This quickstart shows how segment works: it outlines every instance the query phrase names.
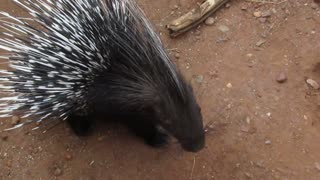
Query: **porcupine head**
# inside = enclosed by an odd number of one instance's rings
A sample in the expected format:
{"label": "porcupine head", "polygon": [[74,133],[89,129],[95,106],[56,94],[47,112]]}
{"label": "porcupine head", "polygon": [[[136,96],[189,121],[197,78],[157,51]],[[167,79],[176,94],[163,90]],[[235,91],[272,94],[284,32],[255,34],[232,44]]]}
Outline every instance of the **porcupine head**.
{"label": "porcupine head", "polygon": [[66,1],[62,0],[52,1],[34,0],[34,5],[22,0],[15,1],[27,10],[33,18],[42,28],[41,30],[31,25],[27,21],[16,18],[6,13],[0,13],[13,21],[1,20],[1,27],[7,31],[2,34],[8,38],[0,38],[0,48],[11,53],[1,57],[8,60],[13,71],[1,70],[2,76],[0,89],[10,95],[1,98],[0,111],[5,117],[11,115],[16,111],[24,110],[26,117],[37,116],[41,118],[36,121],[46,121],[50,118],[66,119],[73,113],[90,109],[101,111],[112,109],[123,113],[131,112],[149,120],[155,126],[160,127],[177,139],[185,150],[192,151],[198,151],[204,147],[205,141],[202,117],[199,106],[194,95],[192,88],[170,60],[158,36],[138,6],[131,0],[82,0]]}

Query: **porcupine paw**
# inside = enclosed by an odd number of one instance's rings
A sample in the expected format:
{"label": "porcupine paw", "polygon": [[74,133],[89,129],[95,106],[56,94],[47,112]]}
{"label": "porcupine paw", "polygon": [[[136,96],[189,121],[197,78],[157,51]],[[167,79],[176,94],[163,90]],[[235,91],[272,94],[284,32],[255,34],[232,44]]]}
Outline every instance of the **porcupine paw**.
{"label": "porcupine paw", "polygon": [[145,139],[145,143],[153,147],[158,148],[165,146],[167,143],[168,145],[168,138],[169,136],[165,133],[158,130],[155,130],[154,133],[149,136],[144,138]]}
{"label": "porcupine paw", "polygon": [[148,119],[146,120],[142,118],[141,119],[137,118],[136,119],[132,119],[127,121],[127,125],[132,132],[139,137],[142,138],[147,145],[157,148],[159,148],[167,144],[168,142],[168,138],[169,136],[163,132],[158,128],[157,128],[155,124],[151,123],[151,120]]}
{"label": "porcupine paw", "polygon": [[71,115],[67,120],[67,121],[69,125],[76,135],[81,136],[85,136],[89,135],[92,131],[93,129],[93,125],[92,120],[91,122],[87,116]]}

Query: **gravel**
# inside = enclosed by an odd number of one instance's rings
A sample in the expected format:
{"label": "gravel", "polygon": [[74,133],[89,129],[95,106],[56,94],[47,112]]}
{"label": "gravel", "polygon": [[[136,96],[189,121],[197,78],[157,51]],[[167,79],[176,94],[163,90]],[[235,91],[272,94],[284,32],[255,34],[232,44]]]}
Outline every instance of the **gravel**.
{"label": "gravel", "polygon": [[308,85],[314,89],[316,89],[316,90],[320,88],[319,84],[314,80],[312,79],[307,79],[306,82]]}
{"label": "gravel", "polygon": [[229,31],[230,30],[229,27],[228,27],[224,25],[220,25],[218,28],[221,32],[225,33]]}
{"label": "gravel", "polygon": [[215,21],[216,20],[212,17],[208,17],[205,21],[205,24],[208,26],[210,26],[214,25]]}
{"label": "gravel", "polygon": [[288,78],[287,79],[287,75],[283,72],[282,72],[280,73],[279,73],[276,79],[276,80],[278,83],[282,83],[286,82]]}

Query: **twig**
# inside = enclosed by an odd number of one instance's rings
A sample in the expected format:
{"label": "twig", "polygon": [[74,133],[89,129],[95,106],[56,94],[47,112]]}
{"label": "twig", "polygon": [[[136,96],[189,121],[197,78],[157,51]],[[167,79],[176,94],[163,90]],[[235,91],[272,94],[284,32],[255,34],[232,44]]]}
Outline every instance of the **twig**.
{"label": "twig", "polygon": [[177,51],[179,49],[177,48],[170,48],[172,49],[167,49],[167,51],[170,51],[168,52],[173,51]]}
{"label": "twig", "polygon": [[196,8],[193,9],[187,13],[177,19],[174,20],[165,27],[169,30],[171,38],[172,37],[176,37],[183,33],[184,33],[197,26],[201,23],[213,13],[218,10],[221,6],[225,4],[229,0],[206,0]]}
{"label": "twig", "polygon": [[193,176],[195,164],[195,156],[194,156],[192,169],[190,177],[191,180],[193,179]]}

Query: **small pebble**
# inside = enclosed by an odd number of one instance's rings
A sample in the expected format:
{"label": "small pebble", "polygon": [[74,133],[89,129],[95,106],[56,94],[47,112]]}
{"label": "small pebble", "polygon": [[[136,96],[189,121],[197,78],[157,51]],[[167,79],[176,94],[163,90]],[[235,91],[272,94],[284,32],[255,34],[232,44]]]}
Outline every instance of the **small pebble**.
{"label": "small pebble", "polygon": [[256,43],[257,48],[258,47],[260,47],[267,41],[262,39],[260,40]]}
{"label": "small pebble", "polygon": [[241,9],[242,11],[246,11],[247,10],[247,6],[242,6]]}
{"label": "small pebble", "polygon": [[314,89],[316,89],[316,90],[320,88],[319,84],[314,80],[312,79],[308,79],[307,78],[306,83]]}
{"label": "small pebble", "polygon": [[285,73],[283,72],[282,72],[277,76],[276,81],[279,83],[283,83],[287,81],[287,77]]}
{"label": "small pebble", "polygon": [[236,163],[236,167],[238,168],[242,165],[240,163]]}
{"label": "small pebble", "polygon": [[[263,38],[267,38],[267,34],[265,33],[261,33],[260,37],[261,36]],[[261,18],[260,17],[260,19],[261,19]]]}
{"label": "small pebble", "polygon": [[250,173],[246,172],[244,173],[247,178],[253,178],[253,177]]}
{"label": "small pebble", "polygon": [[201,31],[200,30],[196,30],[195,33],[196,37],[197,36],[201,35]]}
{"label": "small pebble", "polygon": [[218,78],[219,77],[218,72],[214,72],[210,71],[209,74],[210,76],[214,78]]}
{"label": "small pebble", "polygon": [[269,111],[266,115],[269,117],[271,117],[271,113]]}
{"label": "small pebble", "polygon": [[261,14],[262,17],[270,17],[272,14],[273,13],[269,10],[265,11],[264,10]]}
{"label": "small pebble", "polygon": [[232,88],[232,85],[233,84],[229,83],[225,86],[228,88]]}
{"label": "small pebble", "polygon": [[260,168],[264,168],[263,161],[259,161],[255,162],[255,165]]}
{"label": "small pebble", "polygon": [[205,24],[209,26],[213,25],[215,23],[215,19],[213,17],[209,17],[205,20]]}
{"label": "small pebble", "polygon": [[314,164],[316,169],[319,171],[320,171],[320,163],[316,162]]}
{"label": "small pebble", "polygon": [[178,5],[174,5],[173,7],[174,9],[178,9],[180,7]]}
{"label": "small pebble", "polygon": [[264,17],[260,17],[262,18],[259,18],[259,20],[261,23],[265,23],[267,20],[268,19]]}
{"label": "small pebble", "polygon": [[12,126],[13,126],[17,125],[20,121],[20,118],[18,116],[14,116],[11,118],[11,122]]}
{"label": "small pebble", "polygon": [[230,3],[226,3],[225,6],[226,8],[230,8],[231,6],[231,4]]}
{"label": "small pebble", "polygon": [[253,13],[254,17],[257,17],[258,18],[262,16],[262,12],[261,11],[257,11]]}
{"label": "small pebble", "polygon": [[197,81],[195,82],[202,83],[204,78],[203,75],[198,75],[199,76],[196,76],[195,80]]}
{"label": "small pebble", "polygon": [[181,54],[177,53],[174,55],[176,59],[180,59],[180,55]]}
{"label": "small pebble", "polygon": [[246,121],[248,125],[249,123],[250,125],[251,121],[250,117],[246,117]]}
{"label": "small pebble", "polygon": [[69,161],[72,160],[72,155],[68,153],[68,154],[65,155],[65,159]]}
{"label": "small pebble", "polygon": [[220,25],[218,28],[220,31],[224,33],[229,31],[230,30],[229,27],[228,27],[224,25]]}
{"label": "small pebble", "polygon": [[59,168],[55,168],[54,174],[55,176],[59,176],[62,175],[62,170]]}
{"label": "small pebble", "polygon": [[285,13],[288,15],[290,15],[290,11],[287,9],[286,8]]}
{"label": "small pebble", "polygon": [[244,132],[248,133],[250,129],[250,127],[248,126],[241,126],[240,130],[243,132]]}
{"label": "small pebble", "polygon": [[89,166],[92,166],[93,165],[95,161],[93,159],[89,164]]}
{"label": "small pebble", "polygon": [[10,160],[9,159],[6,163],[7,167],[11,168],[12,166],[12,161]]}
{"label": "small pebble", "polygon": [[271,140],[266,140],[265,143],[266,145],[270,145],[271,144]]}
{"label": "small pebble", "polygon": [[250,58],[254,56],[253,55],[252,53],[249,53],[245,55]]}

